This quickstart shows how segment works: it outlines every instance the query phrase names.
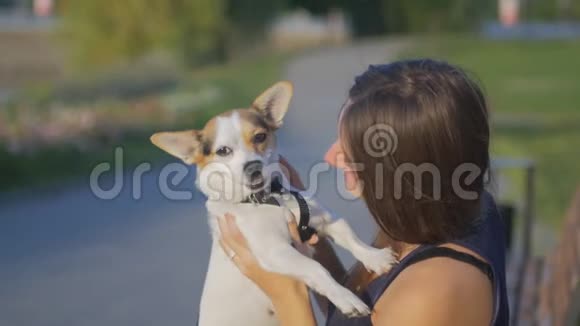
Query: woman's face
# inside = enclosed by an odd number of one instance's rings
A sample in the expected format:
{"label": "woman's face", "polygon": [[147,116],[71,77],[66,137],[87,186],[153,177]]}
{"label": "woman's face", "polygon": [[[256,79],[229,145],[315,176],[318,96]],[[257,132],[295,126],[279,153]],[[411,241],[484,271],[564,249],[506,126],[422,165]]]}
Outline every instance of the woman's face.
{"label": "woman's face", "polygon": [[346,188],[353,196],[357,197],[361,197],[361,188],[360,190],[358,179],[354,170],[349,167],[345,160],[345,156],[341,141],[338,138],[330,147],[325,155],[324,160],[332,166],[338,169],[343,170],[344,180]]}
{"label": "woman's face", "polygon": [[[349,164],[346,159],[346,152],[343,146],[343,142],[341,141],[339,136],[335,142],[331,145],[324,157],[324,160],[332,166],[343,171],[345,185],[347,189],[351,194],[357,198],[361,196],[362,192],[355,170]],[[340,128],[340,120],[337,128]],[[338,134],[341,135],[340,131]]]}

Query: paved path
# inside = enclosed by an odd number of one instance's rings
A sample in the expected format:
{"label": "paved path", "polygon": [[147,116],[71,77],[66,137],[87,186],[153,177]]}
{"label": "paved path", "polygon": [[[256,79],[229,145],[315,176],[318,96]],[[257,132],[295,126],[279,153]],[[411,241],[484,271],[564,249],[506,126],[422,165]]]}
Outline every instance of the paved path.
{"label": "paved path", "polygon": [[[171,202],[160,195],[157,185],[158,172],[150,172],[143,180],[143,198],[137,201],[131,198],[131,178],[127,175],[122,195],[111,201],[98,200],[91,192],[86,181],[56,192],[36,194],[18,193],[0,198],[0,325],[13,326],[73,325],[77,326],[195,325],[198,303],[208,258],[210,240],[201,196],[196,193],[192,201]],[[309,166],[320,161],[325,150],[335,137],[337,114],[354,75],[364,70],[369,63],[386,61],[399,45],[393,44],[369,43],[350,48],[319,50],[299,58],[288,65],[286,78],[295,83],[295,99],[280,137],[281,150],[305,177]],[[356,223],[355,228],[368,241],[372,236],[372,228],[359,203],[341,200],[334,189],[336,175],[329,172],[320,177],[318,195],[324,203]],[[341,253],[347,262],[352,262],[351,258]],[[187,180],[192,184],[193,172]],[[154,167],[159,172],[160,164]]]}

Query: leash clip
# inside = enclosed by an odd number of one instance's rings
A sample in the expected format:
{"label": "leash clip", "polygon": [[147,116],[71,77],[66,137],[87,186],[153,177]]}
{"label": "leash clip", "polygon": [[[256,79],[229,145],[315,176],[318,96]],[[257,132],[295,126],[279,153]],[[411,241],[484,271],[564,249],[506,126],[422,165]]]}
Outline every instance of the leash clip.
{"label": "leash clip", "polygon": [[253,193],[249,195],[249,198],[250,202],[254,204],[254,205],[258,205],[259,203],[258,199],[257,198],[255,193]]}

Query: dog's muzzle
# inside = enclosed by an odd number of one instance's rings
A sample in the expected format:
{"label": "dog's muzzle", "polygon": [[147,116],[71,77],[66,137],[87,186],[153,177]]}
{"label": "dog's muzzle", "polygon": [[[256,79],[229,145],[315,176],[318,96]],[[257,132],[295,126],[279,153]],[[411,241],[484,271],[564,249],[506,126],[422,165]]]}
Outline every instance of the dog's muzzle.
{"label": "dog's muzzle", "polygon": [[263,162],[256,160],[245,163],[243,167],[243,171],[245,176],[248,181],[249,187],[252,189],[258,189],[264,187],[263,166]]}

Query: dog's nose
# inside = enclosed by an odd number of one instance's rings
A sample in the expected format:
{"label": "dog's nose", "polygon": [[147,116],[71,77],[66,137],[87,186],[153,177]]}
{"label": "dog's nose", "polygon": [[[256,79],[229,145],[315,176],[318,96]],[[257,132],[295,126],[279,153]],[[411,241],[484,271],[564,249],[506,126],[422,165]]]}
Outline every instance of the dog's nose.
{"label": "dog's nose", "polygon": [[262,172],[263,164],[261,161],[255,160],[254,161],[250,161],[245,163],[243,167],[244,174],[251,180],[258,179],[256,178],[262,177]]}

